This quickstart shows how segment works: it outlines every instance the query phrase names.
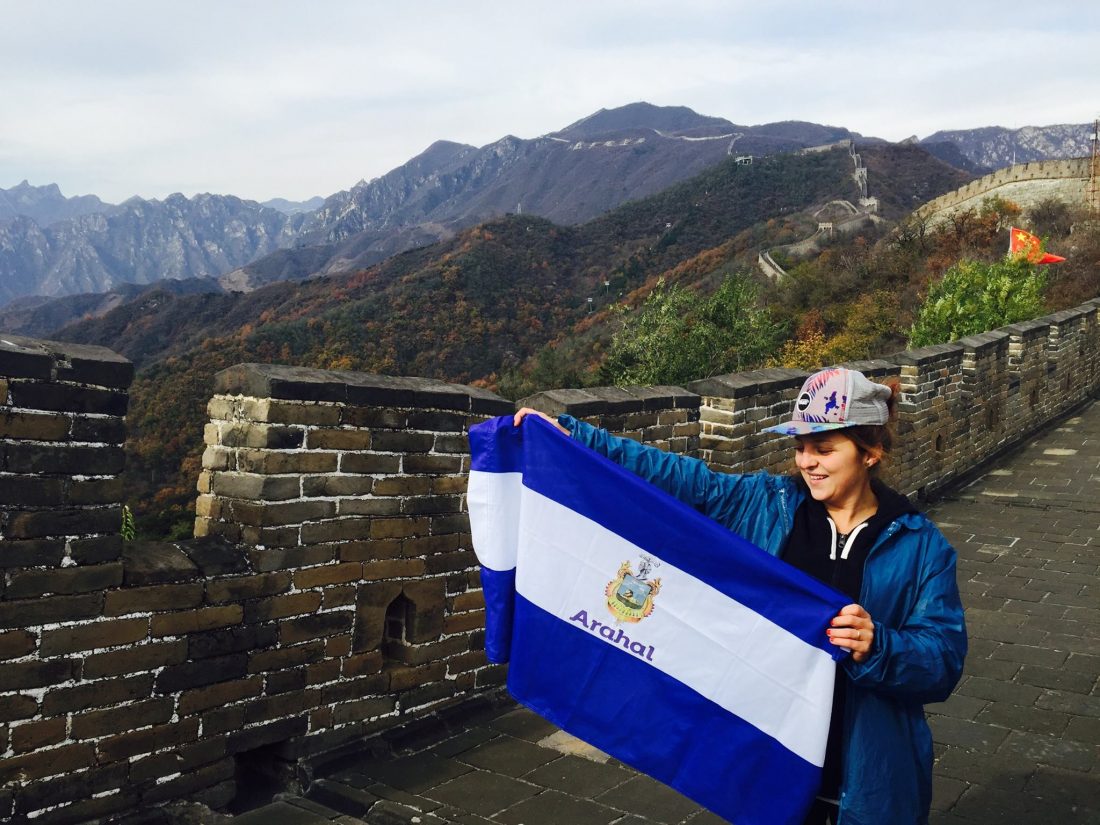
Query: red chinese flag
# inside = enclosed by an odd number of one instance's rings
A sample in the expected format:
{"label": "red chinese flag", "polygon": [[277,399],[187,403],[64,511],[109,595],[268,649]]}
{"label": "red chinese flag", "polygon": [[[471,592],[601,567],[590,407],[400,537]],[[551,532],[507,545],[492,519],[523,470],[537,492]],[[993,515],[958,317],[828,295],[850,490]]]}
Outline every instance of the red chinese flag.
{"label": "red chinese flag", "polygon": [[1048,264],[1062,262],[1066,258],[1043,252],[1040,238],[1032,233],[1013,227],[1010,231],[1010,238],[1009,255],[1013,257],[1023,257],[1029,262],[1035,264]]}

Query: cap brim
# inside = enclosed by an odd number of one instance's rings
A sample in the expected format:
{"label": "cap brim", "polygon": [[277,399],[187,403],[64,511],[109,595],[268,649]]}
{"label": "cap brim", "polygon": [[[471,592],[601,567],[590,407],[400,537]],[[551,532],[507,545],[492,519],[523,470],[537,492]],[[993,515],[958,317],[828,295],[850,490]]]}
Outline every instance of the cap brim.
{"label": "cap brim", "polygon": [[796,436],[807,435],[840,429],[852,426],[848,423],[820,423],[800,421],[791,421],[764,428],[760,432],[769,432],[784,435]]}

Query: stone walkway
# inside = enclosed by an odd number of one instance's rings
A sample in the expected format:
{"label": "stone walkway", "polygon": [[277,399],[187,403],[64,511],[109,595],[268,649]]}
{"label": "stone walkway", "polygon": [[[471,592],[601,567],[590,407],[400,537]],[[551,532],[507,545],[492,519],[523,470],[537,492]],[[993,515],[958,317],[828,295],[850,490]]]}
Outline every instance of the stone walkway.
{"label": "stone walkway", "polygon": [[1100,823],[1100,524],[1100,402],[1006,457],[976,482],[937,504],[929,513],[959,552],[959,580],[967,613],[970,647],[963,679],[948,702],[928,708],[937,749],[934,823]]}
{"label": "stone walkway", "polygon": [[[1100,409],[1096,404],[998,462],[981,479],[941,500],[929,512],[960,552],[959,579],[967,612],[971,644],[964,677],[948,702],[927,708],[937,747],[932,825],[992,825],[996,823],[1100,823]],[[641,825],[648,823],[704,825],[723,822],[678,794],[569,738],[527,710],[481,701],[436,729],[414,729],[390,744],[391,754],[348,757],[313,784],[308,799],[289,797],[235,818],[236,825],[317,825],[323,822],[437,825]],[[882,825],[893,821],[884,810]]]}

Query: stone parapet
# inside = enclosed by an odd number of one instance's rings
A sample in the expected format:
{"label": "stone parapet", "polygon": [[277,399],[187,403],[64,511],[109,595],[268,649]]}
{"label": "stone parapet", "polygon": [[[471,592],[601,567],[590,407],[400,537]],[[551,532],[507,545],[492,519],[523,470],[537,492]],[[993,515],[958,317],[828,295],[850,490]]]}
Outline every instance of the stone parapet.
{"label": "stone parapet", "polygon": [[511,409],[511,403],[485,390],[431,379],[389,376],[278,365],[249,363],[237,365],[219,372],[215,378],[215,395],[248,397],[299,402],[325,402],[372,407],[383,406],[424,408],[492,415],[498,415]]}
{"label": "stone parapet", "polygon": [[964,347],[959,344],[945,344],[908,351],[893,357],[899,366],[898,439],[890,465],[890,481],[906,493],[923,490],[937,479],[955,475],[958,463],[965,458],[966,423],[961,420],[961,393]]}
{"label": "stone parapet", "polygon": [[568,414],[619,435],[681,454],[695,454],[698,448],[700,435],[699,409],[701,397],[683,388],[674,386],[591,387],[583,389],[553,390],[539,393],[518,401],[516,407],[532,407],[553,416]]}
{"label": "stone parapet", "polygon": [[809,374],[801,371],[775,368],[713,377],[690,383],[687,388],[703,397],[700,412],[701,431],[698,455],[714,469],[727,472],[749,472],[759,470],[784,472],[790,464],[790,451],[785,439],[761,432],[761,428],[777,424],[792,409],[796,393]]}
{"label": "stone parapet", "polygon": [[[71,731],[69,708],[57,710],[51,706],[82,679],[86,651],[130,641],[140,635],[138,624],[101,622],[106,591],[123,584],[121,482],[128,390],[134,372],[130,362],[103,348],[37,340],[0,333],[0,778],[0,820],[22,819],[15,800],[32,799],[42,806],[58,804],[53,795],[64,779],[34,785],[36,779],[91,770],[96,763],[94,746],[87,743],[81,719]],[[127,769],[115,767],[114,776],[124,776]]]}
{"label": "stone parapet", "polygon": [[503,667],[487,665],[483,648],[484,604],[463,501],[469,460],[465,429],[488,415],[513,411],[513,404],[480,390],[430,381],[247,364],[218,375],[199,496],[196,539],[185,542],[122,542],[119,538],[121,445],[130,365],[110,353],[8,338],[0,351],[4,394],[4,470],[2,563],[7,567],[0,607],[0,821],[79,822],[188,797],[222,808],[235,797],[237,771],[255,760],[293,763],[433,711],[503,680]]}
{"label": "stone parapet", "polygon": [[1010,387],[1019,380],[1009,373],[1008,351],[1010,342],[1010,333],[1003,331],[993,331],[961,339],[959,343],[963,346],[962,363],[962,379],[959,389],[959,403],[953,413],[963,427],[954,427],[954,442],[959,448],[958,454],[952,456],[951,471],[929,481],[941,487],[952,476],[981,462],[1001,449],[1019,432],[1012,427],[1008,408]]}
{"label": "stone parapet", "polygon": [[120,473],[123,468],[124,419],[133,367],[128,361],[103,348],[29,339],[0,333],[0,565],[7,573],[0,603],[0,617],[17,621],[29,598],[39,607],[52,598],[77,597],[121,580],[121,544]]}
{"label": "stone parapet", "polygon": [[482,648],[484,609],[464,499],[469,462],[467,427],[492,415],[513,413],[513,403],[481,390],[428,380],[250,364],[227,369],[216,377],[196,509],[196,536],[216,536],[240,546],[254,577],[281,583],[282,592],[263,595],[277,615],[296,615],[303,629],[279,635],[278,647],[292,652],[323,638],[313,664],[331,677],[330,701],[321,701],[306,730],[295,733],[284,750],[289,757],[325,750],[362,735],[366,723],[383,718],[395,721],[502,680],[502,669],[487,665]]}
{"label": "stone parapet", "polygon": [[1030,208],[1045,198],[1054,197],[1071,204],[1085,204],[1090,158],[1081,158],[1035,161],[1013,165],[993,172],[966,184],[958,189],[935,198],[919,208],[916,213],[936,223],[961,210],[978,207],[983,199],[995,195],[1005,197],[1024,208]]}

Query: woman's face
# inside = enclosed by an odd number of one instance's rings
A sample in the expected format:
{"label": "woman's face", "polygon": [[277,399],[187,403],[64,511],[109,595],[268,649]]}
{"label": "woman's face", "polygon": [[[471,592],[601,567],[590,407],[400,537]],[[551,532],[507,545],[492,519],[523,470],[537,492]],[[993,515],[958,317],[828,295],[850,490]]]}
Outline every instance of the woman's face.
{"label": "woman's face", "polygon": [[796,464],[814,499],[827,505],[839,506],[857,500],[871,480],[867,461],[872,458],[862,453],[853,441],[837,431],[797,437]]}

